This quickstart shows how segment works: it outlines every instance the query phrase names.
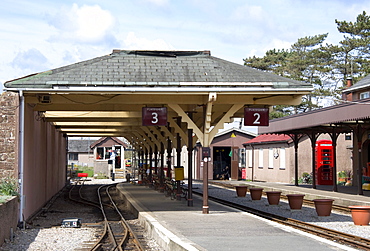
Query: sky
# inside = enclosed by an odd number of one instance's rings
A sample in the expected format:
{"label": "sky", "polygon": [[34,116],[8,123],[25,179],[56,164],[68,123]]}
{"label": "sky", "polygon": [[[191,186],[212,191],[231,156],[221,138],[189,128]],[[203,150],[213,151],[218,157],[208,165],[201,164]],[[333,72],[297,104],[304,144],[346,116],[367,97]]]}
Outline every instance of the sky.
{"label": "sky", "polygon": [[88,0],[84,1],[56,0],[1,0],[0,10],[0,92],[4,82],[38,72],[49,70],[81,61],[109,54],[115,49],[140,50],[210,50],[213,56],[237,63],[243,64],[243,59],[252,56],[262,57],[269,49],[287,49],[301,37],[329,33],[326,43],[337,44],[344,36],[337,31],[335,19],[342,21],[355,21],[357,16],[364,11],[370,14],[370,0],[260,0],[124,0]]}

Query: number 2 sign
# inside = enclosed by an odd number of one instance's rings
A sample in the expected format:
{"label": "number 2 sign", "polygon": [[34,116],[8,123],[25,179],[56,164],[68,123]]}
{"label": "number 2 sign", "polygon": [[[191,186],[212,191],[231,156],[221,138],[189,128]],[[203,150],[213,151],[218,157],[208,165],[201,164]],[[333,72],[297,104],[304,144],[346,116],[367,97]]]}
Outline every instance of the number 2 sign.
{"label": "number 2 sign", "polygon": [[145,126],[166,126],[167,124],[167,108],[165,107],[152,107],[154,108],[147,107],[143,107],[142,110],[142,125]]}
{"label": "number 2 sign", "polygon": [[267,108],[245,108],[244,111],[244,125],[247,126],[268,126],[269,124],[269,109]]}

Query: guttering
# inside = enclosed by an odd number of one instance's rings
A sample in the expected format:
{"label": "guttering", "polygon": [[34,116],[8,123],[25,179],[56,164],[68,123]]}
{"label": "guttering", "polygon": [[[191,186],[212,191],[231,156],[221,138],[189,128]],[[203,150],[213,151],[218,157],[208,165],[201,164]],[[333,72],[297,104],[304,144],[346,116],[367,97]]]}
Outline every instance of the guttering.
{"label": "guttering", "polygon": [[227,94],[250,94],[251,92],[272,93],[277,93],[281,92],[298,94],[303,93],[305,94],[310,92],[314,89],[310,88],[269,88],[271,87],[258,88],[227,87],[226,88],[218,87],[151,87],[149,87],[88,87],[70,87],[66,89],[38,88],[4,88],[5,91],[18,91],[22,90],[23,92],[32,93],[45,93],[54,94],[60,93],[64,94],[73,93],[84,93],[88,92],[95,93],[95,92],[102,93],[107,93],[122,94],[126,93],[130,94],[135,93],[179,93],[203,94],[207,94],[207,95],[211,92],[216,92],[220,94],[224,93]]}
{"label": "guttering", "polygon": [[23,218],[23,212],[25,205],[24,184],[24,131],[25,125],[24,121],[25,107],[23,92],[21,89],[19,92],[19,103],[20,101],[19,108],[20,106],[19,113],[19,154],[18,158],[19,162],[19,187],[20,199],[19,218],[19,222],[23,223],[23,229],[25,226],[25,222]]}

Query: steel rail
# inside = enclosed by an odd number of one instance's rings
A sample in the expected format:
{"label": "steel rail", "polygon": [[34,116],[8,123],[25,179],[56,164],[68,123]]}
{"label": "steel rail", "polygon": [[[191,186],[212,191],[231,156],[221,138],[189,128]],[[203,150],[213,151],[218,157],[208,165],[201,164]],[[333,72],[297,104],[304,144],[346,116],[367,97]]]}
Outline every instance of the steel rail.
{"label": "steel rail", "polygon": [[[69,199],[72,201],[83,204],[99,208],[100,210],[100,205],[94,202],[92,202],[83,198],[81,190],[82,192],[83,182],[82,185],[79,190],[78,193],[80,200],[73,198],[72,193],[73,189],[77,186],[76,184],[72,186],[71,187],[68,194],[69,194]],[[106,222],[104,222],[103,232],[99,239],[95,242],[92,248],[90,248],[91,251],[95,251],[100,250],[102,245],[102,241],[106,235],[107,233],[107,229],[108,227]]]}
{"label": "steel rail", "polygon": [[83,204],[92,206],[100,208],[98,207],[100,206],[96,203],[89,200],[87,200],[82,197],[81,196],[81,191],[82,185],[80,188],[78,194],[79,192],[79,196],[80,200],[73,198],[72,193],[73,189],[78,185],[73,185],[69,191],[69,199],[72,201]]}
{"label": "steel rail", "polygon": [[115,209],[118,214],[119,214],[121,218],[121,222],[125,229],[125,237],[127,238],[122,239],[121,243],[120,244],[122,247],[127,243],[130,236],[131,234],[133,244],[134,244],[137,250],[143,251],[144,249],[140,242],[139,243],[138,238],[137,236],[131,228],[124,217],[121,213],[121,212],[116,205],[116,204],[109,192],[109,189],[113,187],[113,185],[108,187],[107,187],[106,191],[108,196],[110,199],[111,203]]}
{"label": "steel rail", "polygon": [[[78,191],[78,195],[79,199],[73,198],[72,193],[77,186],[77,184],[73,185],[69,191],[69,199],[75,202],[99,208],[102,214],[104,220],[103,227],[103,231],[98,240],[94,244],[90,250],[95,251],[103,249],[103,242],[107,235],[112,245],[112,250],[122,251],[124,246],[128,243],[129,239],[134,246],[136,250],[143,251],[144,249],[142,245],[139,241],[137,236],[126,221],[124,217],[119,209],[109,191],[109,189],[116,185],[102,185],[97,188],[98,203],[85,198],[82,194],[82,190],[84,186],[84,182],[83,182]],[[120,219],[119,224],[123,230],[122,232],[115,235],[120,236],[118,242],[116,239],[107,216],[105,207],[108,207],[112,209],[119,215]],[[102,196],[103,190],[106,194],[110,201],[109,203],[104,203]]]}
{"label": "steel rail", "polygon": [[113,244],[113,249],[111,250],[116,250],[116,249],[118,246],[117,242],[112,229],[107,218],[106,212],[105,212],[104,208],[104,204],[102,200],[102,195],[101,197],[100,191],[102,188],[108,186],[106,185],[101,185],[97,190],[99,201],[101,212],[103,216],[105,223],[106,228],[107,230],[106,234],[108,235],[110,240]]}
{"label": "steel rail", "polygon": [[124,223],[124,219],[121,213],[116,206],[109,192],[109,188],[113,186],[106,186],[105,189],[105,191],[110,200],[110,201],[114,208],[116,212],[120,217],[120,222],[119,220],[120,225],[124,228],[123,235],[123,236],[119,242],[117,242],[117,238],[114,235],[112,230],[112,233],[111,238],[113,238],[115,245],[113,249],[114,250],[118,249],[118,251],[123,251],[123,245],[127,242],[129,237],[129,233],[128,229]]}

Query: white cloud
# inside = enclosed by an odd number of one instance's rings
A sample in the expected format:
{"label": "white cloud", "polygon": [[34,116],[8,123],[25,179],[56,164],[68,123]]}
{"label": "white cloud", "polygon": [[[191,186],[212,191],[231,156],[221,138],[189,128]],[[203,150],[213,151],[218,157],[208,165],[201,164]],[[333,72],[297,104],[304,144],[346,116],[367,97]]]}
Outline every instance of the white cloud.
{"label": "white cloud", "polygon": [[274,48],[279,49],[287,49],[291,48],[292,44],[291,42],[285,41],[278,39],[272,39],[272,40],[269,46],[271,48],[267,49],[266,50],[266,51]]}
{"label": "white cloud", "polygon": [[162,39],[155,39],[151,40],[147,38],[140,38],[136,36],[134,32],[129,32],[125,40],[124,39],[125,47],[125,48],[135,50],[133,49],[140,50],[173,50],[174,48],[173,46],[167,43]]}
{"label": "white cloud", "polygon": [[80,7],[76,4],[73,4],[72,8],[67,9],[63,7],[58,15],[54,16],[51,21],[50,24],[56,28],[58,32],[58,36],[53,36],[51,40],[61,40],[73,42],[88,43],[95,44],[115,40],[112,31],[115,24],[115,19],[111,13],[97,5],[92,6],[84,5]]}
{"label": "white cloud", "polygon": [[48,66],[48,59],[38,50],[34,48],[33,48],[26,51],[20,52],[16,55],[11,64],[14,67],[16,67],[23,70],[24,71],[30,71],[32,72],[46,70]]}
{"label": "white cloud", "polygon": [[147,2],[157,5],[162,6],[166,5],[169,1],[170,0],[146,0]]}
{"label": "white cloud", "polygon": [[238,8],[233,12],[232,17],[233,19],[240,20],[246,20],[261,21],[266,20],[265,17],[266,15],[261,6],[257,6],[245,5]]}

